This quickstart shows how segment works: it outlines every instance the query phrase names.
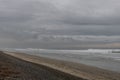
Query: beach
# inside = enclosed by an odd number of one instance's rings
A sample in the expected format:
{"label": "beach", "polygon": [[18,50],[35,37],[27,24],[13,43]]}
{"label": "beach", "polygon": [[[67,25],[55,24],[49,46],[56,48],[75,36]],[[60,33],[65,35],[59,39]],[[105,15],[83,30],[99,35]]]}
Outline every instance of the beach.
{"label": "beach", "polygon": [[85,80],[85,79],[74,76],[60,71],[50,68],[46,66],[40,65],[33,63],[22,60],[12,56],[6,54],[2,52],[0,52],[0,80]]}
{"label": "beach", "polygon": [[[78,63],[65,61],[53,59],[37,56],[27,54],[23,53],[11,52],[5,52],[1,54],[1,57],[6,57],[6,59],[4,58],[6,61],[8,58],[8,62],[11,63],[11,60],[13,65],[13,63],[18,66],[17,67],[13,69],[19,70],[17,72],[18,77],[24,77],[25,75],[25,79],[20,78],[22,79],[19,80],[29,80],[27,79],[32,80],[120,80],[120,73],[115,72],[106,70],[105,69],[101,69],[96,67],[93,67]],[[46,76],[43,76],[43,74],[45,71]],[[21,70],[23,73],[24,74],[20,74]],[[42,69],[44,71],[41,71],[41,67]],[[22,67],[25,66],[25,68]],[[4,63],[6,63],[5,61]],[[18,68],[20,69],[17,69]],[[30,78],[31,77],[33,78]],[[37,79],[34,79],[35,78]]]}

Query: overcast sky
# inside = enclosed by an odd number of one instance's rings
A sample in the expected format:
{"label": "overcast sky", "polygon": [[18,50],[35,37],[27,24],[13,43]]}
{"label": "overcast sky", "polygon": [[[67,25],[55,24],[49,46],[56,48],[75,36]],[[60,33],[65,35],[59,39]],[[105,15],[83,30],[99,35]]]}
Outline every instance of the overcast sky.
{"label": "overcast sky", "polygon": [[75,48],[75,49],[84,48],[119,48],[120,46],[120,17],[120,1],[118,0],[0,0],[0,48],[4,47],[5,48],[9,47],[20,48],[61,48],[65,49],[70,48],[70,49]]}

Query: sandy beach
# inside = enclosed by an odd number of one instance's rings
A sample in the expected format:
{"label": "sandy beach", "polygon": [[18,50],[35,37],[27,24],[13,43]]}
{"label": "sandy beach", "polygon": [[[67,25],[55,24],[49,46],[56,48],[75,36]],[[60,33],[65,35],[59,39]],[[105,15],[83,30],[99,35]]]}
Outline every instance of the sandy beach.
{"label": "sandy beach", "polygon": [[85,80],[85,79],[74,76],[60,71],[50,68],[46,66],[36,64],[29,62],[24,61],[14,57],[8,55],[2,52],[0,52],[0,80]]}
{"label": "sandy beach", "polygon": [[[46,57],[41,57],[30,55],[23,53],[8,52],[4,52],[0,57],[5,57],[7,58],[5,59],[6,58],[2,58],[6,60],[8,59],[9,63],[11,63],[11,60],[13,65],[13,63],[18,66],[15,68],[13,69],[15,69],[13,73],[17,73],[18,77],[22,76],[23,77],[24,75],[25,77],[25,79],[18,79],[21,80],[29,80],[27,79],[32,80],[120,80],[120,73],[110,71],[94,67],[89,66],[82,64],[70,62],[58,60],[45,58]],[[47,77],[43,75],[43,72],[46,72],[44,73],[47,74]],[[42,74],[41,73],[41,68],[45,71],[43,71],[42,70]],[[23,74],[20,74],[21,71],[23,71]],[[25,68],[22,67],[25,66]],[[29,70],[29,71],[26,70],[30,69]],[[26,77],[26,76],[30,76],[28,77]],[[42,76],[43,78],[40,77]],[[4,63],[6,63],[5,61]],[[33,66],[35,67],[32,67]],[[19,71],[16,71],[17,70]],[[33,78],[30,78],[31,77]]]}

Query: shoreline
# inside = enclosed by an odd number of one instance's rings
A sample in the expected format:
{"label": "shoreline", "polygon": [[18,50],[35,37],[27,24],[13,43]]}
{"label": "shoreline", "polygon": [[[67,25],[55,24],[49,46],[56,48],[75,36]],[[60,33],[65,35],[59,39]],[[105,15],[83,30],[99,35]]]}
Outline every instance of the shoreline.
{"label": "shoreline", "polygon": [[120,80],[120,73],[110,71],[94,67],[83,65],[85,64],[81,64],[70,62],[64,61],[52,59],[41,57],[31,55],[23,53],[11,52],[3,52],[6,54],[22,60],[23,60],[33,63],[40,65],[41,65],[54,69],[59,71],[64,72],[71,75],[76,76],[80,78],[86,79],[89,80]]}
{"label": "shoreline", "polygon": [[71,75],[51,68],[46,66],[40,65],[33,63],[23,60],[20,59],[6,54],[0,51],[0,80],[87,80],[85,79]]}

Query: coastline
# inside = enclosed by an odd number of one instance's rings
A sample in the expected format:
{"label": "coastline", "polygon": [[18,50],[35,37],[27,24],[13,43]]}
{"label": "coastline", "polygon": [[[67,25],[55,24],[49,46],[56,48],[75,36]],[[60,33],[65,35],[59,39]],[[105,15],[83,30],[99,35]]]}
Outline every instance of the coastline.
{"label": "coastline", "polygon": [[33,63],[23,60],[17,58],[6,54],[0,51],[0,80],[87,80],[85,79],[71,75],[57,70],[50,68],[46,66],[40,65]]}
{"label": "coastline", "polygon": [[85,64],[81,64],[70,62],[58,60],[46,58],[45,57],[41,57],[30,55],[24,53],[8,52],[3,52],[6,54],[17,58],[22,60],[37,64],[52,68],[53,69],[63,72],[64,72],[71,75],[76,76],[80,78],[86,79],[89,80],[120,80],[120,73],[110,71],[94,67],[83,65]]}

